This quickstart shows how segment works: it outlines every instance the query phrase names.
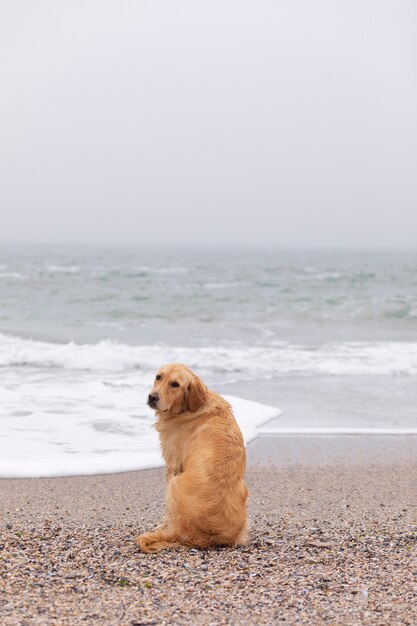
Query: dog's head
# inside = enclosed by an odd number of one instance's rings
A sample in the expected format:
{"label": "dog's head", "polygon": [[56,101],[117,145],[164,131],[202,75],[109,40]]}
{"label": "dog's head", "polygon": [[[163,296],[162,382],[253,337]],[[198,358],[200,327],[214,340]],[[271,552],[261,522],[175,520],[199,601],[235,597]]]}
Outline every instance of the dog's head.
{"label": "dog's head", "polygon": [[157,414],[176,415],[188,412],[194,412],[201,408],[208,398],[208,389],[200,379],[188,368],[184,365],[180,364],[167,364],[160,368],[156,375],[153,387],[148,396],[148,405],[155,410]]}

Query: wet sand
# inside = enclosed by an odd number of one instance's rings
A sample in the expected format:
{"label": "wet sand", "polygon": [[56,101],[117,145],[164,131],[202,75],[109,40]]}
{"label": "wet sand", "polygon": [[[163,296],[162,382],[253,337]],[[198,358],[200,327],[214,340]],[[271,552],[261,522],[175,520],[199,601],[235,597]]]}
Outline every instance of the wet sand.
{"label": "wet sand", "polygon": [[415,624],[417,620],[417,437],[260,437],[248,447],[249,510],[252,528],[249,545],[243,548],[200,550],[181,548],[150,556],[141,554],[133,541],[136,535],[159,522],[163,508],[164,478],[163,469],[110,475],[52,479],[0,480],[0,623],[5,626],[20,624],[91,624],[129,626],[144,624],[365,624]]}

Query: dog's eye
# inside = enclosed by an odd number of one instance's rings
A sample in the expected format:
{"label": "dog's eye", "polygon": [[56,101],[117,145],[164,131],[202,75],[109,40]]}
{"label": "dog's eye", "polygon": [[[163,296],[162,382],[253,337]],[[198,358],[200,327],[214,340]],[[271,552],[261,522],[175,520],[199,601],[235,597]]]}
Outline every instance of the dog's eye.
{"label": "dog's eye", "polygon": [[157,374],[159,375],[156,375],[156,378],[155,378],[157,381],[161,379],[161,375]]}
{"label": "dog's eye", "polygon": [[176,388],[180,386],[179,383],[174,381],[175,382],[171,382],[171,387],[172,387]]}

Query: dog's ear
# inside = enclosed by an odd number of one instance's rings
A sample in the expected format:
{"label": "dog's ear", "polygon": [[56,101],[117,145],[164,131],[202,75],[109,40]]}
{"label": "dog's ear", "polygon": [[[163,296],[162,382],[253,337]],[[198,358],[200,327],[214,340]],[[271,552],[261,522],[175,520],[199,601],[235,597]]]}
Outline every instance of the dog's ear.
{"label": "dog's ear", "polygon": [[187,407],[190,412],[195,412],[205,403],[208,398],[208,389],[200,379],[196,376],[189,385],[187,391]]}

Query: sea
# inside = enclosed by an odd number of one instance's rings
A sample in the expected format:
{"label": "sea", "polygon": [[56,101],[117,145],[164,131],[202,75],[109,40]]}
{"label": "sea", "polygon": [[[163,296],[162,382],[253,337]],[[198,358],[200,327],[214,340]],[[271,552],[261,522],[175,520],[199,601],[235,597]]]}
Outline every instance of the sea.
{"label": "sea", "polygon": [[53,476],[116,472],[162,465],[153,413],[145,404],[156,370],[166,362],[183,362],[196,372],[210,388],[224,395],[231,403],[247,443],[262,434],[367,432],[417,434],[417,252],[295,251],[269,249],[190,248],[0,245],[0,477]]}

